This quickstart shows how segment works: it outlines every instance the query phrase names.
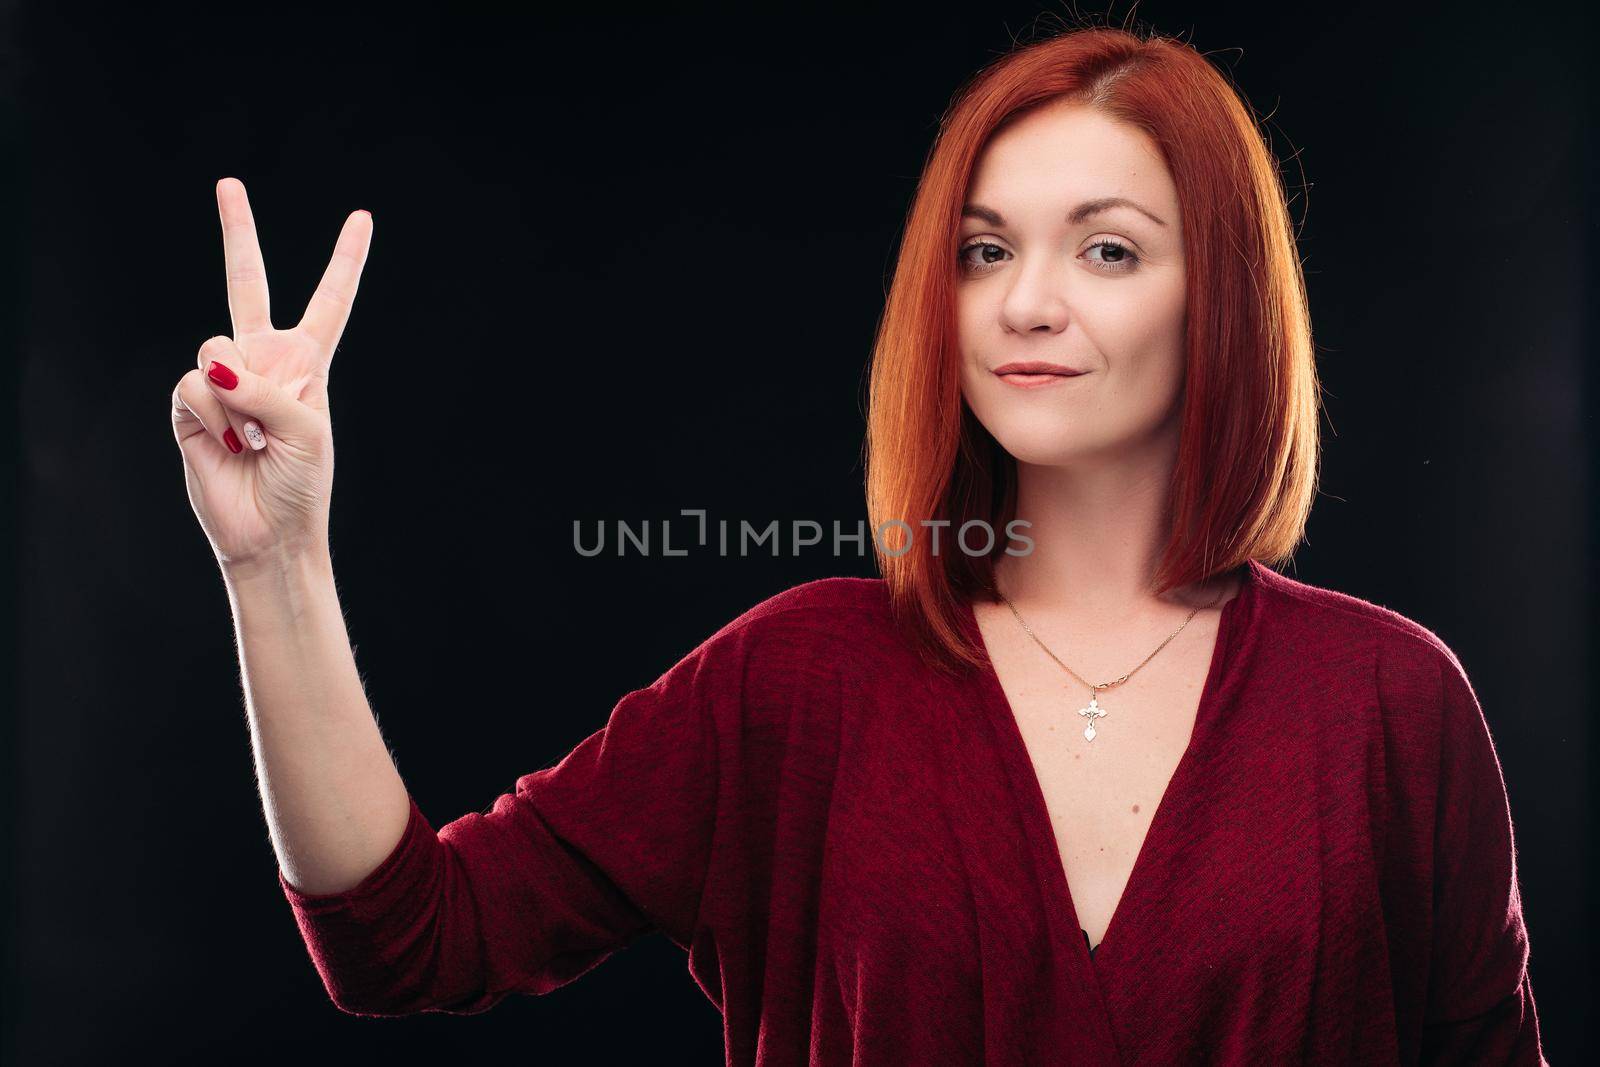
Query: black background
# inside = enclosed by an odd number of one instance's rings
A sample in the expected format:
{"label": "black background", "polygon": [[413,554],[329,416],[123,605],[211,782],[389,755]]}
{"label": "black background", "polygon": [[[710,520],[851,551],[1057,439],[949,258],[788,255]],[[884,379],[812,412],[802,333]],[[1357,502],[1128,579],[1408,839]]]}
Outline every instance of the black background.
{"label": "black background", "polygon": [[[329,1003],[278,888],[255,784],[225,588],[186,498],[168,398],[205,338],[230,331],[213,185],[232,174],[250,190],[280,327],[297,319],[350,209],[374,212],[372,253],[331,377],[337,465],[331,538],[342,601],[371,702],[411,790],[436,826],[487,803],[603,725],[614,703],[758,600],[816,576],[876,573],[867,555],[579,557],[572,522],[664,520],[695,506],[733,522],[864,519],[861,456],[867,358],[904,217],[939,116],[964,78],[1068,9],[1040,3],[548,7],[5,6],[6,221],[19,275],[6,289],[17,367],[17,699],[2,724],[7,910],[4,1060],[22,1064],[107,1062],[133,1051],[170,1063],[533,1058],[721,1062],[721,1021],[665,938],[649,937],[547,997],[514,997],[483,1016],[362,1020]],[[1546,1053],[1561,1063],[1590,1060],[1594,598],[1594,229],[1588,64],[1593,28],[1574,7],[1536,6],[1525,21],[1502,6],[1146,4],[1135,16],[1212,54],[1266,120],[1294,196],[1327,404],[1321,494],[1291,576],[1388,605],[1433,629],[1461,656],[1486,710],[1508,782]]]}

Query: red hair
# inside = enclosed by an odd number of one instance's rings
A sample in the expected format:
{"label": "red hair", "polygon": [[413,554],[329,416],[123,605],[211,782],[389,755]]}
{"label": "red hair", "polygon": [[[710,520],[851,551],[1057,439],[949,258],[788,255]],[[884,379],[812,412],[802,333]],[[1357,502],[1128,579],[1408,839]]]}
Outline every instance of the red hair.
{"label": "red hair", "polygon": [[[1320,398],[1305,290],[1284,189],[1275,160],[1247,104],[1218,70],[1191,46],[1172,39],[1098,27],[1072,30],[1015,50],[974,75],[945,113],[911,206],[872,356],[865,455],[867,507],[877,561],[896,612],[933,666],[981,665],[984,655],[959,626],[967,597],[996,594],[993,561],[1006,547],[1005,525],[1016,517],[1016,464],[973,415],[961,395],[955,313],[956,247],[962,206],[974,164],[991,135],[1025,112],[1046,102],[1075,101],[1141,130],[1155,143],[1171,174],[1181,206],[1186,268],[1185,384],[1178,451],[1168,498],[1169,535],[1154,578],[1155,595],[1210,578],[1254,558],[1274,566],[1289,557],[1303,536],[1317,482]],[[987,521],[996,533],[993,552],[976,556],[947,546],[970,519]],[[936,554],[924,520],[950,521]],[[888,538],[897,519],[916,531],[916,537]]]}

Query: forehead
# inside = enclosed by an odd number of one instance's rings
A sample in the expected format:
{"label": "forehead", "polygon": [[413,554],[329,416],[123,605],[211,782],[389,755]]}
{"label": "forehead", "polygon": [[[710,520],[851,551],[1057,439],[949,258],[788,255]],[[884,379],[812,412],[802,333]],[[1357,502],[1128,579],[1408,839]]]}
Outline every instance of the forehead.
{"label": "forehead", "polygon": [[1166,218],[1178,217],[1177,190],[1156,146],[1141,129],[1113,120],[1094,108],[1079,104],[1055,103],[1023,115],[992,138],[978,158],[969,187],[968,199],[997,208],[1007,216],[1028,214],[1035,206],[1056,215],[1061,205],[1099,196],[1124,196],[1141,202]]}

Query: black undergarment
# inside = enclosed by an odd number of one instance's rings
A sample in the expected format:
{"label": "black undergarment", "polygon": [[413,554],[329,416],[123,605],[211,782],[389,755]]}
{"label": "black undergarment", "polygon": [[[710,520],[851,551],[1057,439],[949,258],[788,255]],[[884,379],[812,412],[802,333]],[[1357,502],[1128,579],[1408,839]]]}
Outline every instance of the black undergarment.
{"label": "black undergarment", "polygon": [[1086,931],[1080,929],[1080,932],[1083,934],[1086,946],[1087,947],[1092,961],[1096,948],[1099,946],[1089,946],[1089,936]]}

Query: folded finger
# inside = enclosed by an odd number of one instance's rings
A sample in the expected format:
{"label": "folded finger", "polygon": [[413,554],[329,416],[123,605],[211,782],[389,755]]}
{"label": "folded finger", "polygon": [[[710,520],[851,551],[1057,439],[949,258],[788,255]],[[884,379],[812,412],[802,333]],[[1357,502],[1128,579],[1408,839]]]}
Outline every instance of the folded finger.
{"label": "folded finger", "polygon": [[239,454],[244,448],[234,446],[243,443],[236,436],[227,417],[225,407],[206,386],[202,373],[197,369],[186,373],[176,386],[172,399],[172,417],[175,436],[180,446],[184,446],[189,439],[202,434],[230,453]]}
{"label": "folded finger", "polygon": [[[245,368],[243,353],[231,338],[220,335],[208,339],[199,349],[197,361],[201,373],[224,390],[236,387],[239,379],[233,368]],[[219,428],[220,438],[235,454],[251,447],[258,450],[265,445],[265,439],[256,423],[246,414],[232,409],[219,399],[216,392],[208,390],[217,402],[217,408],[226,426]]]}

